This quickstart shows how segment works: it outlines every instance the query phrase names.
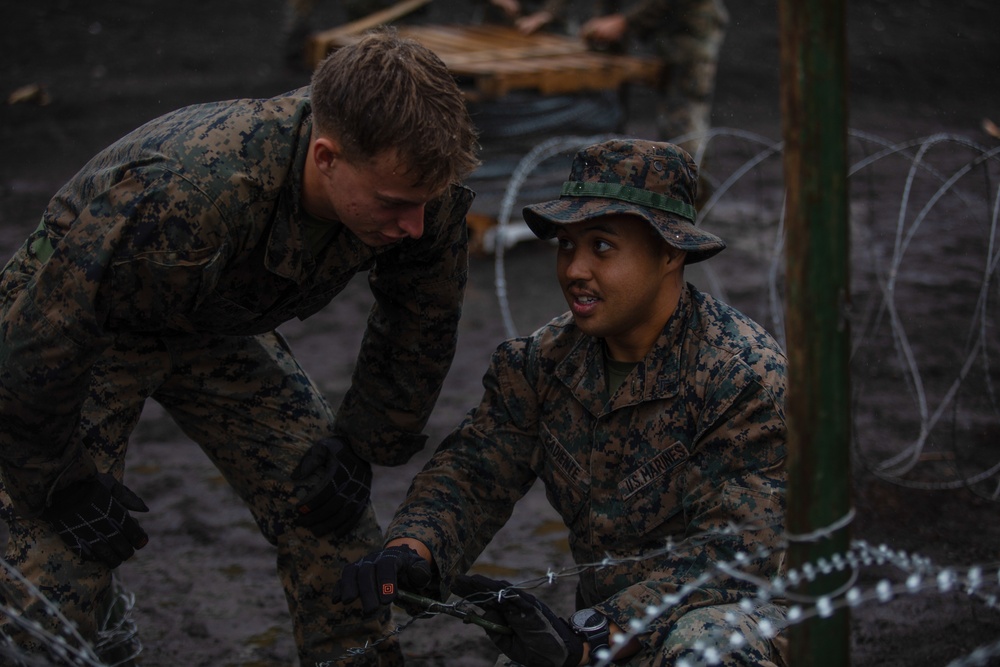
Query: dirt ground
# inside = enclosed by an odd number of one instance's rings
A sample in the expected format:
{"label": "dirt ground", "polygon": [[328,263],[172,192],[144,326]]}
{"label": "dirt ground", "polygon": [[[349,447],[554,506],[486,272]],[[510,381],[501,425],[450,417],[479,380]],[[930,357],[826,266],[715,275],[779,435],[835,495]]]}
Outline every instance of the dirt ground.
{"label": "dirt ground", "polygon": [[[49,197],[97,150],[149,118],[186,104],[235,97],[271,96],[307,83],[308,73],[284,66],[285,6],[280,0],[176,0],[172,3],[48,0],[7,4],[0,30],[0,94],[38,83],[45,95],[0,106],[0,261],[5,261],[34,226]],[[202,453],[151,403],[130,446],[126,481],[153,510],[142,518],[151,544],[121,569],[125,586],[136,595],[135,612],[145,649],[140,661],[144,666],[292,665],[294,653],[285,603],[274,574],[273,551],[258,535],[251,518]],[[1000,526],[988,479],[969,489],[929,490],[923,487],[951,477],[935,469],[907,477],[920,483],[904,486],[875,476],[871,463],[901,453],[920,430],[914,390],[943,393],[956,365],[948,343],[965,335],[983,277],[967,264],[989,248],[988,226],[965,225],[958,212],[913,235],[915,254],[890,275],[914,278],[897,296],[911,347],[927,373],[915,384],[892,359],[901,345],[878,320],[860,320],[864,342],[855,364],[858,370],[853,537],[925,557],[960,574],[977,563],[996,589]],[[962,160],[998,147],[981,125],[985,117],[1000,122],[999,4],[986,0],[964,2],[851,0],[848,10],[850,128],[892,143],[944,133],[969,138],[967,143],[944,141],[927,154],[940,162]],[[998,604],[961,591],[901,594],[890,604],[867,603],[852,610],[852,662],[858,666],[944,665],[1000,638]],[[719,72],[713,125],[780,140],[777,9],[775,0],[730,1],[732,21]],[[776,220],[782,194],[773,167],[720,204],[716,223],[732,247],[710,273],[690,276],[702,289],[721,284],[728,300],[775,330],[767,308],[767,245],[749,221]],[[434,444],[476,400],[490,353],[506,332],[495,288],[496,266],[492,257],[475,257],[457,357],[428,429]],[[370,299],[361,280],[310,321],[290,323],[282,330],[324,391],[336,402],[345,392]],[[930,430],[934,446],[921,454],[921,462],[943,461],[953,468],[984,470],[997,462],[996,362],[959,391],[963,401]],[[538,488],[533,490],[481,560],[481,570],[519,582],[569,565],[565,537]],[[526,333],[564,308],[552,275],[552,252],[545,243],[525,242],[505,250],[502,266],[509,281],[510,307],[519,333]],[[410,665],[491,665],[495,653],[481,632],[449,616],[418,620],[401,634]],[[855,211],[879,237],[861,250],[890,247],[908,168],[902,160],[891,175],[873,170]],[[487,161],[471,184],[482,191],[477,210],[496,216],[500,182],[515,164],[505,140],[483,135]],[[383,521],[389,517],[429,450],[398,469],[376,469],[375,501]],[[419,20],[440,23],[474,21],[482,14],[479,3],[437,0]],[[649,90],[632,89],[626,132],[652,138]],[[881,264],[856,249],[859,295],[875,294]],[[997,186],[995,170],[961,206],[987,209],[976,220],[987,221]],[[910,571],[886,564],[866,568],[858,582],[870,590],[882,578],[902,584]],[[573,582],[563,579],[540,593],[563,613],[571,611]],[[996,353],[996,286],[986,292],[984,347]],[[312,26],[328,28],[341,20],[340,2],[319,3]],[[708,164],[720,170],[744,154],[721,154]],[[913,186],[926,188],[924,203],[937,187],[915,177]]]}

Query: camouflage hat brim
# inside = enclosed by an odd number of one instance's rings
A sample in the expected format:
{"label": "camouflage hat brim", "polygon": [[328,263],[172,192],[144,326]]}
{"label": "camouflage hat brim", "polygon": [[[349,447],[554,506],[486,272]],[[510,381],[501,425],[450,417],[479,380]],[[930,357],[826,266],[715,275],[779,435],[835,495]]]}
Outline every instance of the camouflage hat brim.
{"label": "camouflage hat brim", "polygon": [[[718,237],[695,226],[692,221],[682,214],[618,199],[590,196],[564,196],[558,199],[527,206],[522,211],[523,218],[533,233],[541,239],[551,239],[556,235],[558,226],[582,222],[603,216],[624,214],[636,216],[650,223],[667,243],[686,252],[685,264],[700,262],[713,256],[725,248],[726,244]],[[693,208],[690,213],[693,220]],[[688,213],[686,208],[682,213]]]}

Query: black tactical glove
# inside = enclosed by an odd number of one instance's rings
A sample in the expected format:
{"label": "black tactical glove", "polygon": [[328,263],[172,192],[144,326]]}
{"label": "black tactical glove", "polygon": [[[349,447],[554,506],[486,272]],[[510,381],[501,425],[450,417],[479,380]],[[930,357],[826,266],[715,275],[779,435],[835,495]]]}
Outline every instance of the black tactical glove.
{"label": "black tactical glove", "polygon": [[583,655],[583,639],[573,631],[568,622],[558,617],[544,603],[522,590],[499,593],[512,585],[507,581],[489,579],[481,575],[459,575],[450,589],[453,593],[482,609],[484,619],[511,629],[513,634],[503,634],[487,631],[489,638],[505,655],[514,661],[530,667],[577,667]]}
{"label": "black tactical glove", "polygon": [[49,506],[42,512],[42,518],[53,525],[62,540],[79,556],[85,560],[101,562],[113,569],[132,556],[134,552],[147,544],[148,536],[135,519],[130,516],[129,511],[147,512],[148,508],[139,497],[109,474],[100,473],[74,483],[54,493]]}
{"label": "black tactical glove", "polygon": [[356,563],[349,565],[343,570],[341,581],[336,586],[333,597],[334,601],[349,603],[360,597],[363,615],[369,615],[378,610],[384,605],[389,605],[397,598],[399,586],[411,592],[419,592],[431,584],[432,576],[430,563],[418,555],[416,551],[405,545],[398,545],[368,555]]}
{"label": "black tactical glove", "polygon": [[372,481],[372,470],[370,464],[357,456],[348,444],[339,438],[321,439],[308,450],[292,474],[293,480],[302,480],[312,476],[317,478],[308,495],[297,507],[299,513],[298,524],[309,528],[316,536],[323,536],[331,532],[342,537],[356,525],[369,501]]}

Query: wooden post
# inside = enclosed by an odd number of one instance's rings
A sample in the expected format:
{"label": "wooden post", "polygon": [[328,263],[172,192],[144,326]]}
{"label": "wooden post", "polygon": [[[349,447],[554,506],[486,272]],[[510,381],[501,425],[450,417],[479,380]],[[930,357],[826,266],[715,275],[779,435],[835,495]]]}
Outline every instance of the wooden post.
{"label": "wooden post", "polygon": [[[846,55],[846,0],[779,0],[781,75],[786,201],[786,313],[789,374],[787,413],[789,430],[787,529],[791,535],[803,536],[835,525],[850,513],[850,426],[849,231],[847,186]],[[794,624],[790,633],[791,665],[842,667],[850,665],[849,616],[846,609]],[[803,574],[802,566],[845,553],[850,543],[846,526],[813,541],[792,541],[789,551],[789,568]],[[817,572],[812,580],[807,576],[795,592],[818,599],[832,593],[847,580],[848,573],[835,571],[826,576]]]}

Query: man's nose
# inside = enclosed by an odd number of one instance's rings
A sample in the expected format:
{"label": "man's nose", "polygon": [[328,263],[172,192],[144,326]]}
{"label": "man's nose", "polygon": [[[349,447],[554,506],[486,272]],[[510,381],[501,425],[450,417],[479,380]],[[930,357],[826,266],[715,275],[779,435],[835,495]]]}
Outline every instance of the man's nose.
{"label": "man's nose", "polygon": [[574,253],[566,262],[564,266],[564,272],[567,278],[574,280],[579,280],[586,279],[590,275],[589,263],[585,257],[581,256],[583,253]]}
{"label": "man's nose", "polygon": [[422,236],[424,229],[424,205],[410,207],[399,217],[398,224],[399,228],[411,238],[418,239]]}

